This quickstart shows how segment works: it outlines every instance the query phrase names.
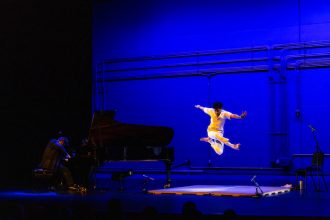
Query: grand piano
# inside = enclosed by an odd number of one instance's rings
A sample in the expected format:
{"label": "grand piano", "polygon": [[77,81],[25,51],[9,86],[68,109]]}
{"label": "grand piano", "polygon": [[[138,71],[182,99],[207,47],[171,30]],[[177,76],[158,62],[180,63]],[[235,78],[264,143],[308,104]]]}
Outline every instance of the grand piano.
{"label": "grand piano", "polygon": [[168,146],[173,138],[174,132],[172,128],[161,126],[149,126],[143,125],[122,123],[115,120],[115,111],[109,110],[107,111],[98,111],[94,112],[91,125],[89,132],[88,143],[89,148],[93,150],[96,161],[100,164],[104,162],[119,161],[162,161],[165,163],[166,175],[166,180],[165,187],[169,187],[171,179],[170,178],[171,165],[174,159],[174,149]]}

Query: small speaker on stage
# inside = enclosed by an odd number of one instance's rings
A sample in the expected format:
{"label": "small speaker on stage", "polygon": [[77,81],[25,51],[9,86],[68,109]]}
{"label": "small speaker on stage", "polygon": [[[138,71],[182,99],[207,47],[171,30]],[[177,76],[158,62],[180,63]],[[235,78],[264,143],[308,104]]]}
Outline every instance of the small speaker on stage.
{"label": "small speaker on stage", "polygon": [[281,168],[287,171],[291,170],[292,166],[292,160],[291,158],[287,158],[281,157],[282,158],[278,158],[276,161],[272,161],[271,164],[272,168]]}

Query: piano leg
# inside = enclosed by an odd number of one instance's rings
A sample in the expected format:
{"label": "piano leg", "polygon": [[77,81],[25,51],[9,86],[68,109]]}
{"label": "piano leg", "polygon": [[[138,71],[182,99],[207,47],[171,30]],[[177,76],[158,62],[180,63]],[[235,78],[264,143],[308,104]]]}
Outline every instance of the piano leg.
{"label": "piano leg", "polygon": [[164,186],[164,188],[170,188],[171,186],[171,168],[172,164],[171,160],[164,160],[164,161],[166,168],[166,182]]}

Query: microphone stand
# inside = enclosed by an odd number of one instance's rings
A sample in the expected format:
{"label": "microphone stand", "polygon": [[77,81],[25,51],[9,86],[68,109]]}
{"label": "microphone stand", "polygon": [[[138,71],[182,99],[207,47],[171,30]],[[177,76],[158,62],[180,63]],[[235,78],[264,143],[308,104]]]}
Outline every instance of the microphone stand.
{"label": "microphone stand", "polygon": [[256,177],[255,175],[251,180],[251,182],[253,182],[256,188],[256,196],[262,196],[263,192],[264,193],[260,186],[255,179]]}
{"label": "microphone stand", "polygon": [[320,150],[319,143],[318,141],[315,133],[316,129],[312,127],[310,127],[311,129],[312,135],[313,133],[313,138],[315,142],[315,145],[316,151],[313,156],[314,158],[312,159],[316,159],[316,165],[317,179],[318,183],[317,181],[317,187],[316,191],[321,191],[320,188],[321,188],[320,185],[320,174],[319,176],[320,163],[319,165],[322,156],[322,152]]}
{"label": "microphone stand", "polygon": [[317,138],[315,134],[316,129],[312,127],[311,126],[311,131],[313,135],[313,139],[314,139],[316,146],[316,152],[320,152],[320,149],[319,144]]}
{"label": "microphone stand", "polygon": [[149,182],[149,181],[153,181],[155,179],[143,174],[142,176],[144,177],[143,185],[142,190],[143,193],[147,193],[148,191],[147,186]]}

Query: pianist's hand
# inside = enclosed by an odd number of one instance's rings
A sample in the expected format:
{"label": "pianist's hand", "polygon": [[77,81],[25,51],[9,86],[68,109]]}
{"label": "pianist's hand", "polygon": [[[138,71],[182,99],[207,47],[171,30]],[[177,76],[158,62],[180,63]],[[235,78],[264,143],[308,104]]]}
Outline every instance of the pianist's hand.
{"label": "pianist's hand", "polygon": [[72,157],[68,154],[67,154],[64,160],[67,161]]}

